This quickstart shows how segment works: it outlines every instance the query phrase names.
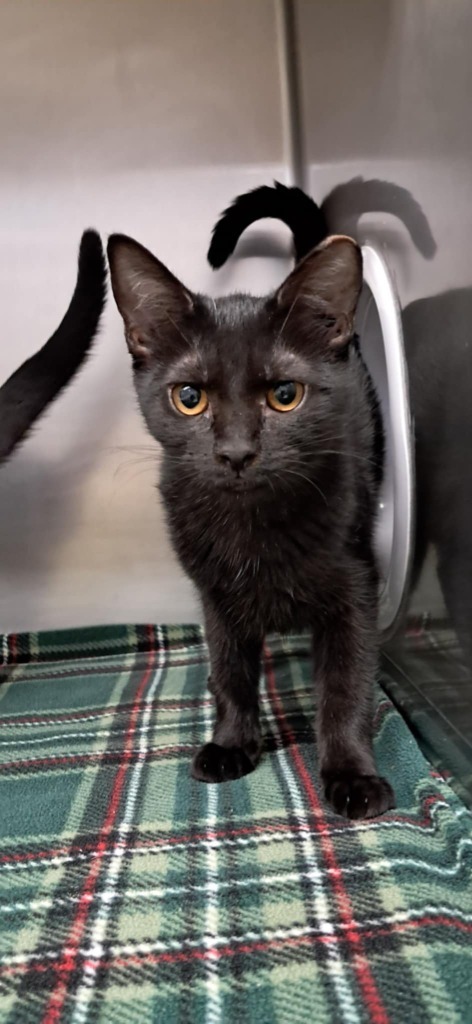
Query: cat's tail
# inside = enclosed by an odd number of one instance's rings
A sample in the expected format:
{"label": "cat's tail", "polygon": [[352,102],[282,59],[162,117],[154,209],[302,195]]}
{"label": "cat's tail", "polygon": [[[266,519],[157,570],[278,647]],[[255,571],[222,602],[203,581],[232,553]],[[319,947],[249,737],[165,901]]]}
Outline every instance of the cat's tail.
{"label": "cat's tail", "polygon": [[223,213],[213,230],[212,238],[207,258],[211,266],[216,269],[222,266],[234,250],[239,238],[246,228],[257,220],[268,218],[275,218],[285,223],[292,233],[296,260],[298,261],[327,236],[328,232],[324,214],[313,200],[297,187],[288,187],[274,181],[274,187],[262,186],[239,196],[233,202]]}
{"label": "cat's tail", "polygon": [[10,455],[48,405],[69,382],[86,357],[98,328],[106,297],[106,266],[100,237],[94,230],[88,229],[82,236],[79,252],[76,285],[68,310],[56,331],[43,347],[17,369],[0,389],[0,462]]}

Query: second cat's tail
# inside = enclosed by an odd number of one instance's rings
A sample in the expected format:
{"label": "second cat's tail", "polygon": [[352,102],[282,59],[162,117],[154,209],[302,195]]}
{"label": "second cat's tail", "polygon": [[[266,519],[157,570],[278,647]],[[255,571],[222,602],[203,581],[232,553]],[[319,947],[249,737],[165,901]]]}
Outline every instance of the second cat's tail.
{"label": "second cat's tail", "polygon": [[89,350],[98,328],[106,297],[106,268],[101,240],[95,231],[87,229],[82,236],[79,253],[76,286],[68,309],[58,328],[44,346],[14,372],[0,389],[0,462],[9,456],[47,406],[69,382],[80,366]]}
{"label": "second cat's tail", "polygon": [[274,181],[274,187],[262,186],[239,196],[233,202],[224,212],[214,228],[208,255],[209,264],[216,269],[222,266],[233,252],[239,238],[246,228],[256,221],[266,218],[274,218],[284,222],[292,232],[296,259],[298,261],[323,240],[328,234],[326,222],[322,212],[315,202],[300,189],[296,187],[289,187]]}

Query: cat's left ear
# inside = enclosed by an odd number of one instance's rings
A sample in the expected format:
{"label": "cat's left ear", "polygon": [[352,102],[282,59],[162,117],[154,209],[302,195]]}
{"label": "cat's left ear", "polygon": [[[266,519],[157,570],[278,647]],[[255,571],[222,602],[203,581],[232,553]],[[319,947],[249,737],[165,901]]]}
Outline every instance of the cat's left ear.
{"label": "cat's left ear", "polygon": [[185,339],[183,328],[184,321],[194,311],[194,297],[177,278],[148,250],[133,239],[121,234],[110,235],[107,249],[113,294],[124,322],[126,339],[131,354],[136,362],[146,362],[152,354],[157,355],[164,344],[169,343],[174,346]]}
{"label": "cat's left ear", "polygon": [[308,328],[317,329],[331,349],[340,349],[348,343],[353,333],[354,317],[362,285],[362,257],[360,248],[354,240],[347,236],[338,235],[329,237],[307,255],[295,268],[276,293],[276,301],[282,312],[286,313],[287,325],[292,315]]}

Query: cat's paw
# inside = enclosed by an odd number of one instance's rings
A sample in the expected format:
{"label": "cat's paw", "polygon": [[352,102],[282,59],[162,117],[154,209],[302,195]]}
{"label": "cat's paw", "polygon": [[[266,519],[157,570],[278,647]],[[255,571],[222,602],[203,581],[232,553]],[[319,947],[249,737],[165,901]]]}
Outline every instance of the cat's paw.
{"label": "cat's paw", "polygon": [[227,748],[211,742],[202,746],[193,759],[192,768],[192,774],[195,779],[209,783],[218,783],[239,778],[253,771],[255,767],[255,763],[249,757],[242,748],[236,747]]}
{"label": "cat's paw", "polygon": [[384,778],[373,775],[347,775],[335,775],[325,779],[325,796],[336,812],[345,817],[356,820],[376,817],[395,807],[395,795],[390,785]]}

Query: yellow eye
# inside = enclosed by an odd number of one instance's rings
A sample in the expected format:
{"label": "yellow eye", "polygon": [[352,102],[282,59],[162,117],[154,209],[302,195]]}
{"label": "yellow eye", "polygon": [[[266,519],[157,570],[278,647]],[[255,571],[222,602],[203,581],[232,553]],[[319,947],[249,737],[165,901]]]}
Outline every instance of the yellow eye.
{"label": "yellow eye", "polygon": [[172,400],[175,407],[179,412],[187,416],[195,416],[203,413],[208,408],[208,397],[206,392],[202,389],[191,384],[180,384],[173,387],[171,393]]}
{"label": "yellow eye", "polygon": [[267,393],[267,402],[272,409],[279,412],[288,412],[294,410],[300,403],[304,395],[304,386],[298,382],[288,381],[278,381]]}

